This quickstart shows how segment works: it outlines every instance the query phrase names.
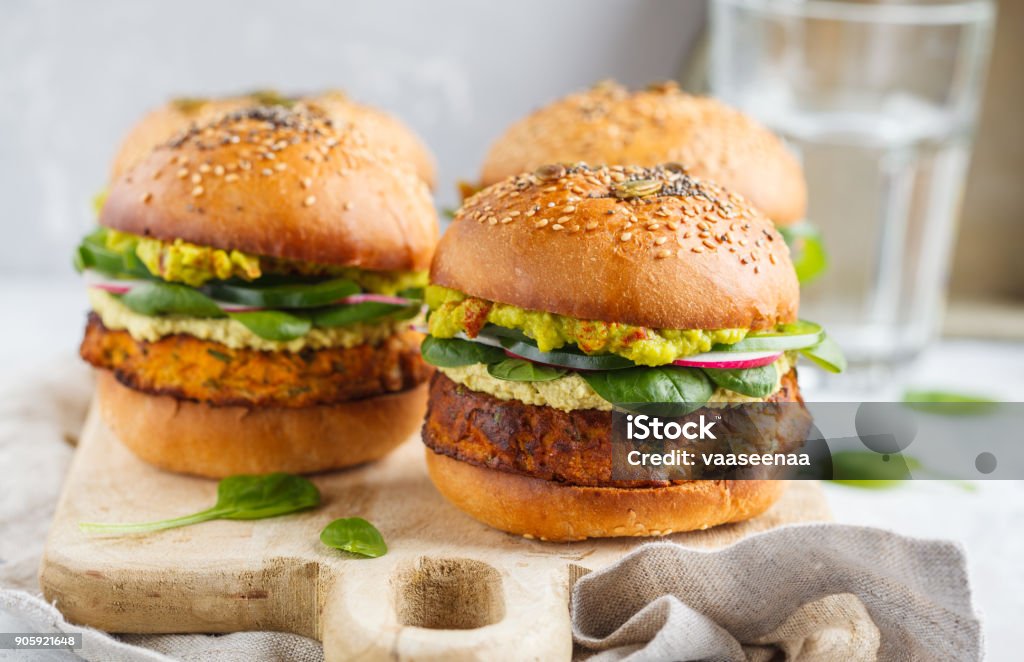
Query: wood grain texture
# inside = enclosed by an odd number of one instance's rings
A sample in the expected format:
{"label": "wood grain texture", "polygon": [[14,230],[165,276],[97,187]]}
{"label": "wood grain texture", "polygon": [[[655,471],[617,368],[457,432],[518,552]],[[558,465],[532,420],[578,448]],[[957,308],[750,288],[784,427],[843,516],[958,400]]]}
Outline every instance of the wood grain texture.
{"label": "wood grain texture", "polygon": [[[289,631],[323,640],[327,660],[368,659],[448,660],[569,659],[572,651],[568,604],[571,580],[613,562],[643,542],[635,539],[596,540],[567,544],[544,543],[511,536],[485,527],[447,505],[426,477],[420,444],[414,439],[380,463],[314,478],[325,499],[315,511],[261,521],[216,521],[180,529],[129,537],[86,536],[77,529],[80,521],[142,521],[180,515],[207,507],[215,500],[216,482],[162,472],[137,460],[103,425],[92,409],[60,501],[40,571],[43,592],[72,621],[116,632],[229,632],[247,630]],[[830,519],[822,492],[816,483],[794,483],[780,502],[764,515],[750,522],[670,537],[673,542],[700,547],[720,547],[751,533],[790,523]],[[357,559],[322,546],[317,536],[333,518],[363,516],[383,531],[390,553],[378,559]]]}

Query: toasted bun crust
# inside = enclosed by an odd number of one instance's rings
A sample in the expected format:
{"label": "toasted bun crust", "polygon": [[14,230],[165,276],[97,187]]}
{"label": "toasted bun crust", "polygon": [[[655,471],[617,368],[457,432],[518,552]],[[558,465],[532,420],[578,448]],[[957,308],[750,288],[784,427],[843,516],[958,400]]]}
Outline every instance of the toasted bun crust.
{"label": "toasted bun crust", "polygon": [[385,155],[365,148],[363,136],[318,112],[259,106],[230,113],[200,127],[195,126],[155,149],[114,182],[98,219],[102,226],[167,240],[180,239],[198,244],[287,259],[354,266],[374,270],[418,270],[427,268],[438,236],[437,217],[426,185],[411,171]]}
{"label": "toasted bun crust", "polygon": [[606,82],[586,91],[567,96],[535,112],[514,124],[493,144],[484,161],[480,182],[485,186],[548,163],[575,163],[581,161],[592,164],[651,166],[667,162],[680,162],[696,176],[709,179],[741,194],[781,226],[803,219],[806,208],[806,186],[800,164],[774,134],[742,113],[711,98],[692,96],[681,92],[672,82],[632,93],[618,84]]}
{"label": "toasted bun crust", "polygon": [[670,329],[766,328],[795,320],[799,299],[798,285],[788,249],[771,222],[742,198],[711,183],[691,178],[676,167],[641,168],[620,166],[593,168],[544,166],[531,173],[514,176],[467,199],[440,242],[431,269],[431,282],[484,299],[578,318]]}
{"label": "toasted bun crust", "polygon": [[205,124],[224,114],[255,105],[275,105],[319,108],[340,125],[351,124],[364,134],[370,146],[390,151],[398,162],[410,164],[422,179],[432,188],[436,182],[436,162],[426,145],[412,130],[395,117],[381,110],[354,102],[338,91],[328,91],[319,94],[299,97],[285,97],[272,92],[256,92],[240,96],[217,98],[184,98],[175,100],[146,114],[125,136],[113,161],[110,178],[115,181],[133,165],[144,158],[154,148],[194,124],[199,125]]}
{"label": "toasted bun crust", "polygon": [[704,529],[721,524],[746,520],[765,512],[783,494],[786,481],[697,481],[664,487],[639,488],[579,487],[475,466],[425,449],[428,473],[437,489],[458,508],[487,525],[507,532],[550,541],[570,541],[596,537],[659,536],[677,532]]}
{"label": "toasted bun crust", "polygon": [[214,478],[232,475],[271,472],[310,473],[353,466],[381,458],[415,434],[423,416],[427,393],[426,384],[403,392],[333,405],[294,409],[276,408],[216,407],[166,396],[149,395],[123,386],[109,371],[97,370],[97,387],[101,416],[118,438],[142,460],[166,470]]}

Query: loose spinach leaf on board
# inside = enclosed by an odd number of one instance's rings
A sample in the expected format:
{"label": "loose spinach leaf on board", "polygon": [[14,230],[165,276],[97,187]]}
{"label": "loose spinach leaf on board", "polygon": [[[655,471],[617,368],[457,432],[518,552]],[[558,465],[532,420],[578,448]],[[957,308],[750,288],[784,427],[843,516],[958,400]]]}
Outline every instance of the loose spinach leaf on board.
{"label": "loose spinach leaf on board", "polygon": [[773,363],[762,367],[742,369],[704,369],[705,374],[718,386],[740,394],[758,398],[764,398],[773,393],[778,382],[778,371]]}
{"label": "loose spinach leaf on board", "polygon": [[923,390],[911,389],[904,392],[903,401],[907,407],[926,413],[932,414],[954,416],[968,416],[989,414],[998,408],[999,404],[993,399],[977,395],[938,390]]}
{"label": "loose spinach leaf on board", "polygon": [[315,507],[320,503],[320,493],[313,483],[302,477],[280,472],[262,475],[241,475],[225,478],[218,484],[216,504],[211,508],[186,516],[152,522],[124,524],[108,523],[79,523],[80,530],[88,533],[119,534],[142,533],[180,527],[216,519],[249,520],[279,516]]}
{"label": "loose spinach leaf on board", "polygon": [[229,313],[230,318],[242,324],[251,332],[261,338],[272,341],[289,341],[307,334],[312,329],[312,323],[309,318],[281,311],[265,310],[259,311]]}
{"label": "loose spinach leaf on board", "polygon": [[193,288],[183,285],[160,282],[151,282],[136,286],[121,297],[121,302],[133,311],[145,315],[175,314],[203,318],[223,317],[224,313],[212,299]]}
{"label": "loose spinach leaf on board", "polygon": [[533,363],[522,359],[508,358],[496,363],[488,364],[487,369],[490,376],[507,381],[530,382],[538,382],[555,380],[565,375],[566,371],[554,367]]}
{"label": "loose spinach leaf on board", "polygon": [[439,367],[457,367],[482,363],[486,364],[499,362],[507,358],[503,349],[455,338],[445,339],[427,336],[422,343],[421,350],[422,356],[427,363]]}
{"label": "loose spinach leaf on board", "polygon": [[656,409],[661,415],[683,415],[704,406],[714,391],[713,384],[701,369],[663,366],[653,368],[645,367],[590,373],[582,372],[578,373],[597,394],[607,401],[620,406],[651,404],[659,405]]}
{"label": "loose spinach leaf on board", "polygon": [[361,518],[355,517],[334,520],[323,529],[320,536],[321,542],[327,546],[362,556],[373,558],[380,557],[387,553],[387,546],[380,532],[371,523]]}
{"label": "loose spinach leaf on board", "polygon": [[843,372],[847,366],[846,359],[838,345],[830,338],[826,336],[817,344],[811,347],[800,350],[801,354],[812,360],[816,364],[827,371],[835,373]]}

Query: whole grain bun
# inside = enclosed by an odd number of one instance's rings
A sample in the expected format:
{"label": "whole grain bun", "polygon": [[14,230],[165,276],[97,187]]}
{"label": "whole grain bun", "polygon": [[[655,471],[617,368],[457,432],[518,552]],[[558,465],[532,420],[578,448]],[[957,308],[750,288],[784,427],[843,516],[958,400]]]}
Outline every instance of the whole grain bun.
{"label": "whole grain bun", "polygon": [[786,481],[696,481],[664,487],[636,488],[580,487],[475,466],[426,449],[426,463],[431,480],[440,492],[458,508],[487,525],[510,533],[552,541],[572,541],[595,537],[659,536],[677,532],[703,529],[722,524],[746,520],[761,514],[779,499],[786,487]]}
{"label": "whole grain bun", "polygon": [[239,96],[215,98],[179,98],[151,111],[132,127],[121,143],[112,165],[110,179],[114,181],[156,147],[192,125],[205,124],[224,114],[255,105],[264,105],[320,109],[339,125],[351,125],[364,134],[370,147],[390,151],[397,161],[409,164],[431,188],[436,184],[436,162],[426,145],[410,128],[393,116],[379,109],[354,102],[341,92],[331,91],[298,97],[286,97],[271,91],[263,91]]}
{"label": "whole grain bun", "polygon": [[548,163],[574,163],[582,161],[592,164],[651,166],[667,162],[679,162],[697,176],[714,181],[746,197],[779,225],[788,225],[803,218],[806,208],[806,185],[800,164],[774,134],[742,113],[713,99],[685,94],[672,83],[661,84],[642,91],[631,92],[618,84],[607,82],[556,101],[512,125],[491,147],[482,166],[481,183],[485,186]]}
{"label": "whole grain bun", "polygon": [[216,407],[166,396],[149,395],[122,385],[108,370],[97,370],[97,394],[102,418],[118,438],[142,460],[166,470],[214,478],[232,475],[273,472],[310,473],[352,466],[382,458],[413,435],[422,420],[427,394],[427,384],[402,392],[334,405],[299,408],[268,408]]}
{"label": "whole grain bun", "polygon": [[348,126],[339,125],[322,112],[256,105],[229,113],[200,126],[194,126],[154,149],[112,183],[98,222],[102,225],[127,232],[169,240],[179,239],[202,245],[286,259],[353,266],[373,270],[418,270],[427,268],[439,233],[437,219],[428,188],[412,171],[385,154],[366,148],[364,135]]}
{"label": "whole grain bun", "polygon": [[788,249],[771,222],[742,198],[711,183],[692,178],[674,166],[647,168],[618,166],[594,168],[579,166],[544,166],[531,173],[511,177],[470,197],[456,215],[438,246],[431,270],[431,282],[480,298],[578,318],[670,329],[768,328],[795,320],[799,301],[798,285]]}

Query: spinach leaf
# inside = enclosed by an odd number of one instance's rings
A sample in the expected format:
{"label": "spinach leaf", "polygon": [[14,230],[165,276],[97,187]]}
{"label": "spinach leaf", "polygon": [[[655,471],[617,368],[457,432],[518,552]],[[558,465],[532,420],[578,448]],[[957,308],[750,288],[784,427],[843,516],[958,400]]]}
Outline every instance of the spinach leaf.
{"label": "spinach leaf", "polygon": [[794,265],[798,279],[802,283],[810,282],[822,274],[828,268],[828,256],[819,231],[809,223],[801,223],[794,226],[778,228],[785,242],[790,248]]}
{"label": "spinach leaf", "polygon": [[264,308],[305,308],[323,306],[333,303],[342,298],[358,293],[359,289],[358,284],[346,279],[335,279],[310,283],[304,282],[296,282],[277,284],[268,279],[264,279],[264,283],[269,282],[273,284],[242,284],[230,282],[214,282],[205,286],[204,290],[213,298],[243,305]]}
{"label": "spinach leaf", "polygon": [[738,393],[752,397],[763,398],[773,393],[778,382],[778,372],[774,364],[770,364],[761,367],[742,369],[704,369],[705,374],[719,387]]}
{"label": "spinach leaf", "polygon": [[641,367],[600,372],[582,372],[578,373],[600,397],[616,405],[634,409],[628,405],[656,404],[658,412],[664,415],[683,415],[704,406],[714,391],[712,383],[700,369],[666,366],[656,367]]}
{"label": "spinach leaf", "polygon": [[486,364],[500,362],[506,358],[505,352],[499,348],[455,338],[445,339],[427,336],[422,343],[421,352],[424,359],[427,363],[439,367],[457,367],[482,363]]}
{"label": "spinach leaf", "polygon": [[532,382],[551,381],[561,377],[567,372],[554,367],[534,363],[520,359],[508,358],[497,363],[489,364],[487,369],[490,376],[507,381]]}
{"label": "spinach leaf", "polygon": [[272,341],[289,341],[307,334],[312,328],[311,319],[282,311],[266,310],[260,311],[229,313],[230,318],[241,323],[254,334],[261,338]]}
{"label": "spinach leaf", "polygon": [[86,236],[77,248],[74,258],[75,269],[80,272],[89,269],[101,272],[112,277],[131,277],[152,279],[154,277],[136,256],[134,242],[126,246],[124,250],[118,251],[107,247],[107,230],[101,227]]}
{"label": "spinach leaf", "polygon": [[817,344],[811,347],[800,350],[802,354],[827,371],[835,373],[843,372],[847,366],[846,360],[839,346],[830,338],[826,336]]}
{"label": "spinach leaf", "polygon": [[413,308],[413,315],[419,310],[419,306],[405,306],[375,302],[362,303],[325,308],[312,312],[312,319],[315,326],[322,328],[338,327],[378,318],[395,313],[405,314],[408,308]]}
{"label": "spinach leaf", "polygon": [[320,535],[321,542],[327,546],[362,556],[373,558],[380,557],[387,553],[387,546],[380,532],[371,523],[361,518],[355,517],[334,520],[324,528]]}
{"label": "spinach leaf", "polygon": [[121,297],[121,302],[135,312],[145,315],[177,314],[193,317],[223,317],[224,314],[214,301],[197,290],[188,286],[161,282],[150,282],[134,287]]}
{"label": "spinach leaf", "polygon": [[216,504],[211,508],[189,515],[165,520],[143,523],[124,524],[104,523],[79,523],[80,530],[89,533],[118,534],[141,533],[180,527],[216,519],[243,520],[253,520],[283,515],[318,506],[320,502],[320,493],[313,483],[302,477],[280,472],[262,475],[241,475],[225,478],[218,484]]}
{"label": "spinach leaf", "polygon": [[907,407],[930,414],[958,416],[983,415],[990,413],[998,408],[998,403],[993,399],[976,395],[937,390],[917,390],[911,389],[904,392],[903,401]]}

